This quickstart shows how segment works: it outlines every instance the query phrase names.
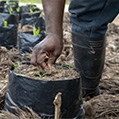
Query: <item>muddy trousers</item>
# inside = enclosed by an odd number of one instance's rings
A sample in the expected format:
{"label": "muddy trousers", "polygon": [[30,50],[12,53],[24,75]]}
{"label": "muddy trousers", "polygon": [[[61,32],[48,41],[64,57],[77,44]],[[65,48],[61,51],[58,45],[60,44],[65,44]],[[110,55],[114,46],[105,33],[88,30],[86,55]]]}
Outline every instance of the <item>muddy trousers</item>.
{"label": "muddy trousers", "polygon": [[105,55],[105,37],[92,38],[78,35],[73,33],[72,36],[72,40],[74,56],[74,61],[76,69],[79,71],[82,79],[82,89],[83,97],[88,96],[93,97],[100,94],[99,89],[100,88],[98,88],[102,73],[104,65]]}

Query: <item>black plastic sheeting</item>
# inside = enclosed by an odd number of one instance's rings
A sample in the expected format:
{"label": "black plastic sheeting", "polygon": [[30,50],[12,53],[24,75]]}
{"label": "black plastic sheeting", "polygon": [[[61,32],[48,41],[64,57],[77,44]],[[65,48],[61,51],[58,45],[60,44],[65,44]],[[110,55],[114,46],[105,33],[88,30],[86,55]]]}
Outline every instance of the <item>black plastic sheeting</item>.
{"label": "black plastic sheeting", "polygon": [[25,18],[21,20],[21,27],[23,27],[25,25],[31,25],[36,27],[37,29],[39,27],[41,31],[45,31],[45,21],[43,17],[37,17],[33,18]]}
{"label": "black plastic sheeting", "polygon": [[17,0],[8,0],[8,3],[11,5],[17,5],[18,6],[19,5],[19,1]]}
{"label": "black plastic sheeting", "polygon": [[32,53],[31,49],[29,49],[34,47],[34,46],[45,38],[45,33],[43,32],[39,32],[41,33],[37,35],[33,35],[33,31],[29,32],[22,32],[18,33],[19,39],[19,45],[20,55],[24,54],[25,53]]}
{"label": "black plastic sheeting", "polygon": [[0,46],[3,46],[9,49],[16,46],[17,42],[17,25],[13,25],[11,24],[5,27],[6,26],[0,26]]}
{"label": "black plastic sheeting", "polygon": [[12,15],[5,13],[0,13],[0,26],[4,25],[3,19],[4,17],[5,22],[6,20],[8,24],[18,24],[19,20],[19,16],[17,15]]}
{"label": "black plastic sheeting", "polygon": [[7,2],[5,1],[0,1],[0,6],[3,6],[4,8],[4,4]]}
{"label": "black plastic sheeting", "polygon": [[36,18],[40,16],[41,12],[36,12],[32,13],[27,13],[21,14],[21,19],[30,18],[35,18],[36,16]]}
{"label": "black plastic sheeting", "polygon": [[0,12],[1,14],[4,10],[4,7],[2,6],[0,6]]}
{"label": "black plastic sheeting", "polygon": [[20,6],[20,10],[21,14],[23,13],[30,12],[30,10],[31,8],[33,12],[40,11],[39,7],[38,9],[36,5],[28,5],[26,6]]}
{"label": "black plastic sheeting", "polygon": [[16,9],[20,6],[15,6],[7,5],[8,4],[4,5],[4,13],[9,13],[10,14],[9,10],[10,8],[11,7],[13,11],[12,10],[12,14],[16,14],[19,15],[20,11],[18,12]]}
{"label": "black plastic sheeting", "polygon": [[41,116],[41,118],[46,119],[44,118],[53,119],[54,117],[54,112],[55,108],[53,102],[57,93],[60,92],[62,93],[62,98],[61,113],[61,117],[62,119],[67,118],[74,119],[84,119],[84,112],[82,104],[81,93],[81,85],[80,78],[69,80],[54,81],[38,80],[33,79],[24,77],[23,76],[19,76],[15,74],[10,70],[9,76],[9,80],[7,90],[5,102],[5,110],[12,113],[16,114],[16,111],[11,106],[19,107],[20,108],[24,110],[25,110],[25,106],[32,108],[35,112]]}

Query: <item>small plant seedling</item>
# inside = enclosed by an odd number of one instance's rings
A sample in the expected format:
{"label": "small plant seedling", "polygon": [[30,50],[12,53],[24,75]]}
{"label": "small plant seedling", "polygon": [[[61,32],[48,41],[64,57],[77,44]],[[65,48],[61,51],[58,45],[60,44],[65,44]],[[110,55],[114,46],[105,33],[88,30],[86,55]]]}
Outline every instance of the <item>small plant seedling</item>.
{"label": "small plant seedling", "polygon": [[39,29],[36,29],[35,25],[33,28],[33,35],[37,35],[41,32],[40,31]]}
{"label": "small plant seedling", "polygon": [[73,68],[72,67],[68,65],[66,67],[69,69]]}
{"label": "small plant seedling", "polygon": [[18,64],[13,64],[14,67],[18,66]]}
{"label": "small plant seedling", "polygon": [[21,74],[16,74],[16,76],[21,76],[25,77],[25,75]]}
{"label": "small plant seedling", "polygon": [[12,16],[13,13],[14,15],[12,7],[9,7],[9,12]]}
{"label": "small plant seedling", "polygon": [[36,74],[41,78],[42,78],[42,75],[39,73]]}
{"label": "small plant seedling", "polygon": [[41,78],[47,75],[49,73],[45,73],[41,75],[38,71],[38,73],[34,74],[40,77]]}
{"label": "small plant seedling", "polygon": [[5,28],[7,26],[8,26],[7,20],[6,22],[4,18],[2,18],[4,23]]}
{"label": "small plant seedling", "polygon": [[20,11],[20,7],[17,7],[16,10],[18,13]]}
{"label": "small plant seedling", "polygon": [[40,15],[40,19],[42,16],[42,12]]}
{"label": "small plant seedling", "polygon": [[33,13],[33,11],[31,7],[30,9],[30,13]]}
{"label": "small plant seedling", "polygon": [[71,66],[63,64],[61,64],[62,66],[67,68],[69,69],[73,68]]}
{"label": "small plant seedling", "polygon": [[47,73],[45,73],[41,76],[43,77],[49,74]]}

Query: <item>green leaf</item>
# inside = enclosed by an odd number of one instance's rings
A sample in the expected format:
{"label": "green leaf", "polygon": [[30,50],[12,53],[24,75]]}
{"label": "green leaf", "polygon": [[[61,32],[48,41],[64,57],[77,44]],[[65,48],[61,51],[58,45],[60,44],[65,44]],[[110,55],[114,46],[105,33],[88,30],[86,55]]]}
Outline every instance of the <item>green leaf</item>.
{"label": "green leaf", "polygon": [[67,68],[69,69],[73,68],[72,67],[68,65],[62,64],[62,66]]}
{"label": "green leaf", "polygon": [[6,22],[4,18],[2,18],[4,23],[5,28],[7,26],[8,26],[7,20]]}
{"label": "green leaf", "polygon": [[12,16],[13,13],[14,15],[12,7],[9,7],[9,12]]}
{"label": "green leaf", "polygon": [[33,13],[33,11],[31,7],[30,9],[30,13]]}
{"label": "green leaf", "polygon": [[45,73],[41,76],[43,77],[49,74],[47,73]]}
{"label": "green leaf", "polygon": [[25,75],[21,74],[16,74],[16,76],[20,76],[25,77]]}
{"label": "green leaf", "polygon": [[18,66],[18,64],[13,64],[14,67]]}
{"label": "green leaf", "polygon": [[34,25],[33,30],[33,35],[38,35],[40,32],[39,28],[38,31]]}
{"label": "green leaf", "polygon": [[41,12],[40,17],[42,17],[42,13]]}
{"label": "green leaf", "polygon": [[36,74],[41,78],[42,78],[42,75],[39,73]]}
{"label": "green leaf", "polygon": [[17,7],[16,10],[18,13],[20,11],[20,7]]}

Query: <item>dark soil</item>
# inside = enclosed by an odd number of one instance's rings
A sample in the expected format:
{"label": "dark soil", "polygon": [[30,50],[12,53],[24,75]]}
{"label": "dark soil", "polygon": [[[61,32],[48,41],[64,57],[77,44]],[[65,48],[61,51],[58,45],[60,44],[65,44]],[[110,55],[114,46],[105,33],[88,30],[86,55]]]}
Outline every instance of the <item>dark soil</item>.
{"label": "dark soil", "polygon": [[40,67],[36,67],[32,65],[24,64],[22,65],[18,65],[20,66],[15,67],[14,72],[15,74],[20,75],[34,79],[49,80],[53,80],[51,81],[56,80],[67,80],[72,79],[79,78],[79,73],[78,73],[74,70],[68,66],[69,67],[65,66],[55,65],[51,67],[51,69],[47,71],[44,70]]}

